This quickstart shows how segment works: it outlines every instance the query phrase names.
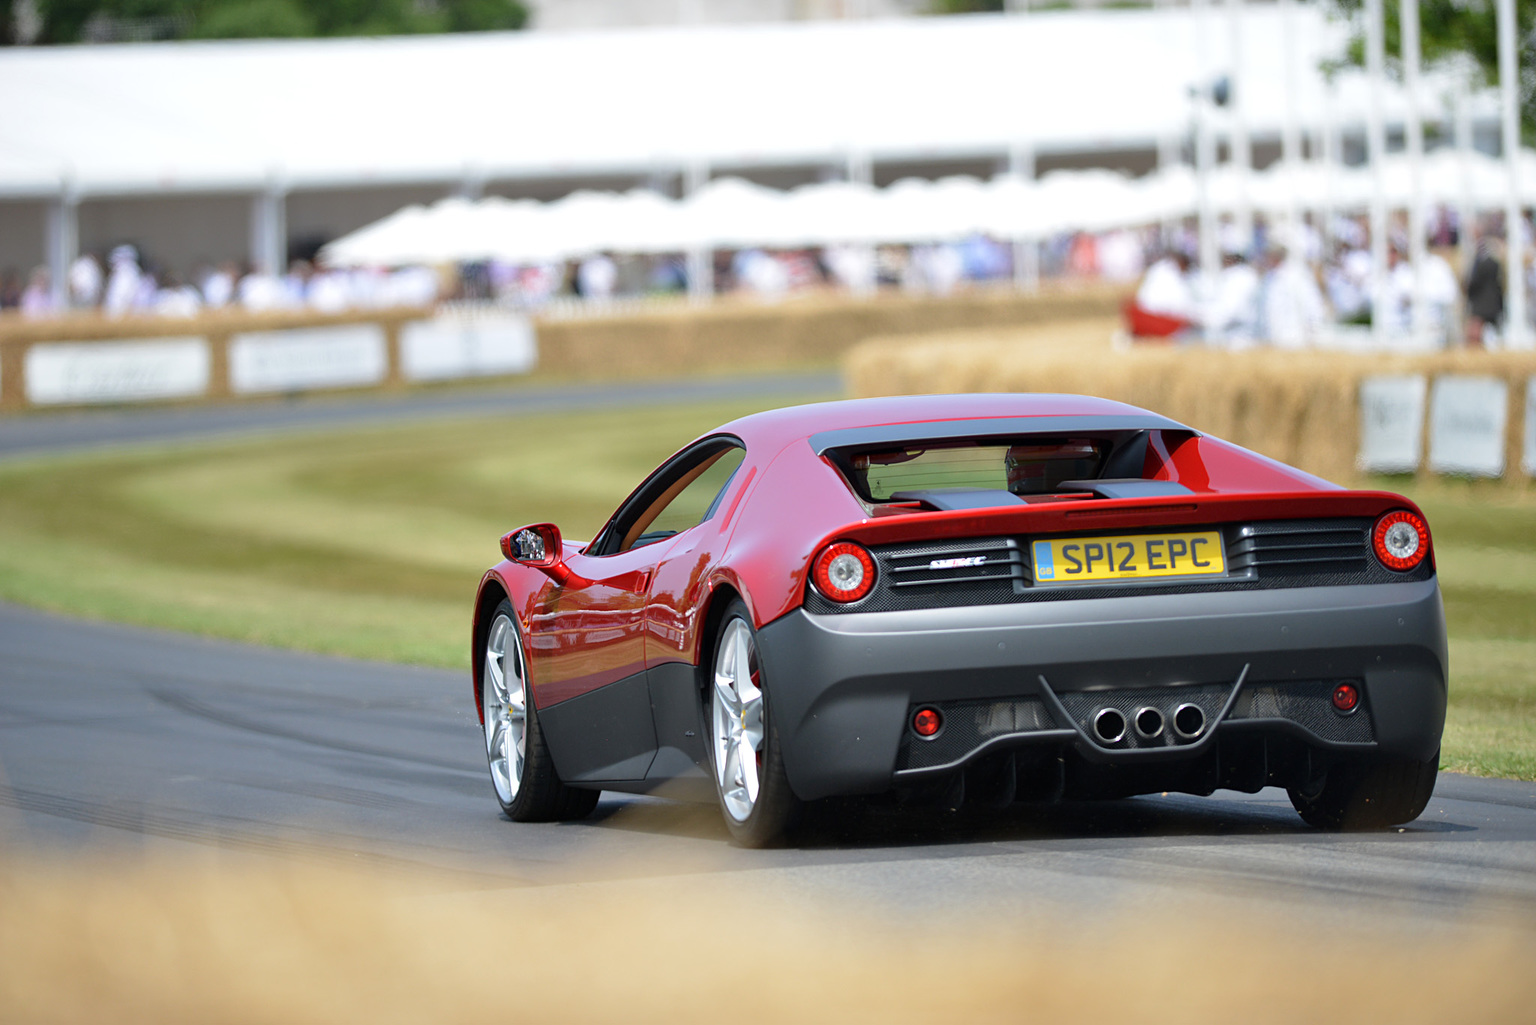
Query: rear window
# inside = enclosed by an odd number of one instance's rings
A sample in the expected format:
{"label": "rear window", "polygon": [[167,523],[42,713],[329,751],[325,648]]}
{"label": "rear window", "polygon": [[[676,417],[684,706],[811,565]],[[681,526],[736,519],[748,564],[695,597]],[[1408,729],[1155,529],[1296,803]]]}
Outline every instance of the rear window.
{"label": "rear window", "polygon": [[1109,446],[1104,440],[1023,438],[1012,442],[990,438],[982,442],[950,442],[909,444],[886,450],[851,453],[838,461],[857,492],[868,502],[884,502],[901,492],[953,489],[1007,490],[1017,495],[1051,494],[1064,481],[1094,479],[1100,475]]}

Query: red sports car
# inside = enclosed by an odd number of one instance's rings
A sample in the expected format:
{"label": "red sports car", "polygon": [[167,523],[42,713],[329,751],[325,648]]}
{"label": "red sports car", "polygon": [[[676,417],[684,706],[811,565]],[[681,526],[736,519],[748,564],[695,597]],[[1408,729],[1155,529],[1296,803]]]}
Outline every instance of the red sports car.
{"label": "red sports car", "polygon": [[1284,787],[1304,820],[1324,828],[1382,827],[1418,817],[1434,788],[1446,704],[1447,640],[1427,523],[1414,504],[1392,493],[1347,490],[1139,408],[1085,396],[985,394],[856,400],[782,409],[741,418],[686,445],[639,485],[591,542],[567,542],[552,523],[523,527],[502,537],[503,560],[483,577],[473,615],[475,691],[495,794],[505,814],[519,821],[579,818],[592,810],[602,789],[717,801],[733,838],[751,846],[783,840],[808,802],[835,796],[889,794],[956,805]]}

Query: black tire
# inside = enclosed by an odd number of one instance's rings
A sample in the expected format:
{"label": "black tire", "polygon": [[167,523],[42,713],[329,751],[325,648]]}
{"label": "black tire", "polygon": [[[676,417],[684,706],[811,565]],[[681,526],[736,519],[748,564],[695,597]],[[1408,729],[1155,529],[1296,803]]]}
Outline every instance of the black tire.
{"label": "black tire", "polygon": [[[516,614],[505,599],[496,608],[487,631],[481,681],[481,697],[484,720],[483,732],[493,792],[504,816],[518,822],[542,822],[581,819],[590,814],[598,802],[600,791],[568,787],[560,780],[542,732],[537,711],[526,683],[526,661]],[[514,722],[520,722],[523,732],[523,757],[515,785],[508,782],[506,749],[501,746],[493,715],[506,707],[496,697],[495,674],[499,672],[505,682],[509,673],[515,677],[523,699],[521,720],[515,713],[499,721],[508,730]],[[502,755],[502,772],[498,774],[498,754]],[[508,692],[504,681],[502,693]]]}
{"label": "black tire", "polygon": [[[804,805],[790,787],[782,760],[782,746],[772,713],[771,690],[757,661],[755,634],[747,607],[738,598],[729,605],[722,618],[706,666],[704,705],[707,730],[707,751],[719,806],[732,840],[741,846],[757,848],[781,845],[790,839],[802,818]],[[717,709],[720,669],[725,642],[743,638],[748,642],[752,685],[760,693],[761,743],[756,749],[755,770],[758,786],[757,794],[743,817],[741,788],[729,790],[719,763],[721,749],[728,744]]]}
{"label": "black tire", "polygon": [[1424,761],[1408,758],[1385,758],[1340,762],[1331,767],[1321,788],[1311,796],[1294,787],[1288,791],[1293,806],[1306,822],[1318,828],[1336,831],[1372,830],[1410,822],[1422,813],[1432,795],[1438,772],[1439,751],[1431,760]]}

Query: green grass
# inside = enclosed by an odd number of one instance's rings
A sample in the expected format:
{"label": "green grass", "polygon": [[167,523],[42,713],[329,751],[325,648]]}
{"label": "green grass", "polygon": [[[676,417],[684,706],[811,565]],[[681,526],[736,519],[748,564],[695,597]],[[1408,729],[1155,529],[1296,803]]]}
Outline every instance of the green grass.
{"label": "green grass", "polygon": [[1408,495],[1426,511],[1434,539],[1436,561],[1446,608],[1451,655],[1448,720],[1442,750],[1442,767],[1455,771],[1536,781],[1536,487],[1512,487],[1504,483],[1451,480],[1419,483],[1394,480],[1373,484]]}
{"label": "green grass", "polygon": [[446,667],[468,666],[468,611],[481,573],[498,559],[497,538],[522,523],[551,520],[573,539],[592,536],[624,496],[668,454],[715,425],[757,410],[800,400],[788,396],[755,401],[414,424],[392,428],[252,439],[0,464],[0,599],[88,617],[169,628],[297,649]]}
{"label": "green grass", "polygon": [[[480,574],[498,558],[499,535],[525,522],[552,520],[570,537],[590,537],[641,477],[673,450],[721,422],[761,408],[799,401],[788,397],[563,415],[542,414],[170,446],[0,464],[0,599],[94,618],[155,626],[304,650],[456,668],[468,665],[468,612]],[[1390,480],[1373,484],[1408,493],[1426,509],[1433,529],[1451,636],[1451,701],[1442,764],[1459,772],[1536,779],[1536,489],[1490,484]]]}

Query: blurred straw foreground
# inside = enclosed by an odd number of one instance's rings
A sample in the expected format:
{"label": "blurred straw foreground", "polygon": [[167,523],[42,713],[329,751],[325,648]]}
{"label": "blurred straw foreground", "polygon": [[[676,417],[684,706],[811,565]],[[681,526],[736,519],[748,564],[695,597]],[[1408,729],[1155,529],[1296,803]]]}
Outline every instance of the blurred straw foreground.
{"label": "blurred straw foreground", "polygon": [[1102,910],[1091,918],[1051,913],[977,927],[955,915],[862,917],[761,887],[752,872],[535,888],[466,889],[465,879],[324,869],[289,862],[190,860],[37,862],[12,858],[0,864],[0,1019],[7,1022],[305,1023],[314,1022],[1014,1022],[1524,1022],[1536,997],[1536,937],[1524,926],[1437,925],[1377,919],[1373,929],[1327,929],[1273,912],[1278,904],[1204,905],[1192,894],[1187,916]]}

